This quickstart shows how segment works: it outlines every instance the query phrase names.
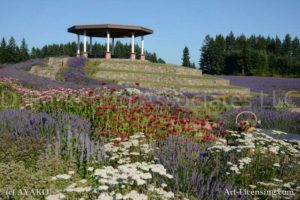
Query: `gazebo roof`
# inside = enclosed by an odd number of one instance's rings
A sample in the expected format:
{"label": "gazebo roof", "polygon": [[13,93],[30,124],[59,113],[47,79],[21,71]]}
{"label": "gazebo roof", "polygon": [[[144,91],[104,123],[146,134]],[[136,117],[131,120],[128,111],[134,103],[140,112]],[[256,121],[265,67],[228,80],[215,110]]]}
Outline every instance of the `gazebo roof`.
{"label": "gazebo roof", "polygon": [[131,37],[131,36],[133,32],[136,37],[138,36],[142,36],[150,34],[154,33],[153,32],[153,30],[140,26],[119,25],[113,24],[95,24],[91,25],[75,25],[69,28],[68,27],[68,32],[83,35],[85,30],[87,36],[98,37],[107,37],[107,31],[111,32],[110,33],[110,37],[114,38],[118,38]]}

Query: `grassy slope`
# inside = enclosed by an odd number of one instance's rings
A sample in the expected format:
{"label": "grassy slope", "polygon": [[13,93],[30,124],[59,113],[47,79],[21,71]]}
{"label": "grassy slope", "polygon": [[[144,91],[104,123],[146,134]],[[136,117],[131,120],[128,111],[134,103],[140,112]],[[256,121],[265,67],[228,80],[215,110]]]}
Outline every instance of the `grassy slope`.
{"label": "grassy slope", "polygon": [[[200,75],[189,74],[161,73],[155,72],[151,72],[151,69],[144,71],[133,70],[123,69],[110,69],[106,67],[101,67],[100,64],[105,62],[109,63],[124,64],[128,64],[129,61],[123,60],[125,61],[119,60],[109,61],[103,60],[105,61],[100,60],[92,61],[90,60],[87,64],[85,71],[88,76],[95,78],[95,74],[100,71],[120,73],[146,74],[153,75],[153,76],[170,77],[186,78],[193,79],[198,79],[200,78],[204,80],[225,80],[223,79],[208,75],[198,76]],[[142,87],[143,85],[157,87],[167,87],[180,89],[187,89],[187,90],[191,89],[208,90],[212,89],[217,90],[241,90],[245,91],[245,88],[239,86],[235,86],[229,85],[231,86],[211,85],[198,85],[176,84],[167,84],[162,82],[133,80],[118,78],[120,79],[114,79],[113,81],[121,83],[140,83]],[[155,67],[159,66],[170,67],[179,67],[181,66],[168,65],[146,62],[146,64]],[[144,62],[138,61],[130,61],[131,62],[136,65],[140,65]]]}

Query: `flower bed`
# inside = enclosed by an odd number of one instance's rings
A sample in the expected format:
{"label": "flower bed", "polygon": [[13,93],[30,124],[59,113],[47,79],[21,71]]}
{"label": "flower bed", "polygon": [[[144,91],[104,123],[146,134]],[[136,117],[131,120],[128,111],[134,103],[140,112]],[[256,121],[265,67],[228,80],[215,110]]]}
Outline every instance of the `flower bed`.
{"label": "flower bed", "polygon": [[[231,193],[236,190],[251,191],[277,191],[276,198],[295,199],[300,198],[300,141],[285,141],[268,137],[260,128],[251,133],[224,131],[222,122],[214,122],[208,114],[200,115],[186,107],[180,107],[177,102],[181,100],[179,95],[174,96],[164,93],[159,96],[153,93],[145,93],[135,88],[120,89],[107,87],[105,83],[101,81],[101,88],[95,89],[84,88],[79,90],[58,88],[39,90],[25,88],[13,79],[4,79],[1,84],[11,84],[11,89],[20,96],[22,101],[12,109],[3,108],[0,112],[0,169],[1,175],[0,186],[6,190],[30,188],[49,189],[48,193],[37,196],[31,193],[29,199],[178,199],[268,199],[270,195],[262,193],[248,195]],[[0,198],[23,199],[23,195],[0,193]]]}

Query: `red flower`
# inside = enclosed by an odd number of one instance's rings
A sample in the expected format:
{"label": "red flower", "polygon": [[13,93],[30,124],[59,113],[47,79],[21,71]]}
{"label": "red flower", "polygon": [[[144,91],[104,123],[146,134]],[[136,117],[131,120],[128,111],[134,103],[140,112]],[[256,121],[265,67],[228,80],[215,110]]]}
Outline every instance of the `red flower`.
{"label": "red flower", "polygon": [[131,118],[132,121],[136,121],[140,118],[138,116],[134,116],[134,114]]}
{"label": "red flower", "polygon": [[134,96],[134,98],[132,99],[136,100],[140,99],[140,96]]}
{"label": "red flower", "polygon": [[177,131],[175,129],[172,133],[173,135],[178,136],[181,134]]}
{"label": "red flower", "polygon": [[185,124],[183,127],[183,131],[189,131],[190,129],[188,125],[189,124]]}
{"label": "red flower", "polygon": [[174,125],[174,121],[170,121],[166,123],[165,122],[165,126],[169,127]]}
{"label": "red flower", "polygon": [[220,122],[219,123],[220,126],[224,126],[225,123],[222,121]]}
{"label": "red flower", "polygon": [[119,140],[114,140],[114,145],[117,146],[121,143],[120,142]]}
{"label": "red flower", "polygon": [[187,138],[183,138],[182,142],[183,140],[183,143],[188,143],[189,141],[189,139]]}
{"label": "red flower", "polygon": [[88,91],[88,96],[92,96],[95,92],[93,90],[89,90],[91,91]]}
{"label": "red flower", "polygon": [[106,82],[104,81],[100,81],[100,85],[104,86],[105,84],[106,86]]}
{"label": "red flower", "polygon": [[216,138],[216,136],[212,134],[207,134],[201,138],[201,142],[207,142],[214,141]]}
{"label": "red flower", "polygon": [[128,134],[124,133],[120,133],[122,134],[119,134],[119,137],[123,140],[127,138],[128,138]]}
{"label": "red flower", "polygon": [[145,112],[142,114],[147,117],[151,116],[151,113]]}
{"label": "red flower", "polygon": [[217,123],[213,122],[211,123],[211,127],[215,129],[219,127],[218,126]]}
{"label": "red flower", "polygon": [[159,105],[163,105],[163,101],[158,99],[158,100],[155,101],[155,103]]}
{"label": "red flower", "polygon": [[205,119],[210,119],[211,117],[211,115],[207,114],[204,115]]}
{"label": "red flower", "polygon": [[102,116],[106,113],[98,111],[97,110],[96,115],[101,116]]}
{"label": "red flower", "polygon": [[165,139],[167,137],[163,134],[156,133],[156,136],[160,139]]}
{"label": "red flower", "polygon": [[100,131],[99,134],[101,137],[106,137],[108,135],[107,132],[103,131]]}
{"label": "red flower", "polygon": [[109,89],[112,94],[114,92],[117,91],[117,88],[113,88],[115,87]]}

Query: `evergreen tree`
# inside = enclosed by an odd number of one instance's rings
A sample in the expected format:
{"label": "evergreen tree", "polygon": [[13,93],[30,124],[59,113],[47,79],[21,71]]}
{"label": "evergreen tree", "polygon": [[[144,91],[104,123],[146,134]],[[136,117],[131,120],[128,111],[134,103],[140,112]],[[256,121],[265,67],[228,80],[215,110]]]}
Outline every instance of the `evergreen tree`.
{"label": "evergreen tree", "polygon": [[292,55],[295,57],[300,58],[300,42],[298,38],[296,36],[292,42]]}
{"label": "evergreen tree", "polygon": [[196,69],[196,66],[194,61],[191,65],[191,69],[192,68]]}
{"label": "evergreen tree", "polygon": [[274,38],[252,35],[248,38],[243,34],[237,37],[231,32],[224,38],[222,35],[218,35],[214,38],[207,35],[204,40],[203,44],[201,48],[200,67],[205,73],[218,74],[232,74],[255,75],[290,75],[295,76],[296,73],[300,77],[300,42],[297,37],[293,38],[288,34],[285,37],[282,42],[277,36]]}
{"label": "evergreen tree", "polygon": [[157,62],[162,64],[166,64],[166,62],[161,58],[160,57],[157,61]]}
{"label": "evergreen tree", "polygon": [[211,56],[212,52],[213,39],[208,35],[206,35],[206,36],[203,43],[201,50],[201,55],[199,63],[200,67],[201,70],[208,73],[212,71],[212,61],[213,63],[212,54]]}
{"label": "evergreen tree", "polygon": [[182,66],[189,67],[191,67],[190,57],[189,52],[189,50],[187,46],[185,46],[185,48],[183,50],[182,62]]}
{"label": "evergreen tree", "polygon": [[30,58],[31,58],[33,59],[38,58],[37,55],[37,51],[35,47],[34,46],[31,50],[31,53]]}
{"label": "evergreen tree", "polygon": [[227,51],[231,51],[235,50],[236,46],[236,42],[235,44],[236,40],[235,37],[232,31],[226,36],[225,42],[226,40],[226,49]]}
{"label": "evergreen tree", "polygon": [[237,41],[237,47],[240,51],[241,54],[239,58],[238,62],[241,68],[241,71],[240,71],[242,74],[243,75],[249,71],[249,67],[248,65],[250,54],[248,47],[248,43],[246,38],[245,35],[242,34],[242,35],[238,37],[236,41]]}
{"label": "evergreen tree", "polygon": [[292,54],[292,40],[290,35],[288,34],[287,33],[284,39],[282,44],[283,54],[286,55],[291,56]]}
{"label": "evergreen tree", "polygon": [[23,38],[21,43],[20,50],[20,61],[24,61],[29,59],[29,56],[28,47],[24,38]]}
{"label": "evergreen tree", "polygon": [[7,46],[5,38],[3,37],[1,41],[0,48],[0,63],[6,63],[7,61],[7,52],[6,50]]}
{"label": "evergreen tree", "polygon": [[20,57],[18,45],[17,47],[16,42],[14,38],[15,37],[10,37],[7,47],[7,51],[6,49],[7,55],[6,54],[7,59],[7,63],[15,63],[19,61],[20,61]]}
{"label": "evergreen tree", "polygon": [[226,42],[223,36],[221,35],[217,35],[215,38],[215,40],[212,47],[212,59],[214,60],[212,68],[213,72],[217,74],[223,73],[224,69],[224,59],[226,48]]}
{"label": "evergreen tree", "polygon": [[275,41],[275,46],[274,51],[275,55],[279,56],[282,52],[282,43],[278,36],[276,36]]}

